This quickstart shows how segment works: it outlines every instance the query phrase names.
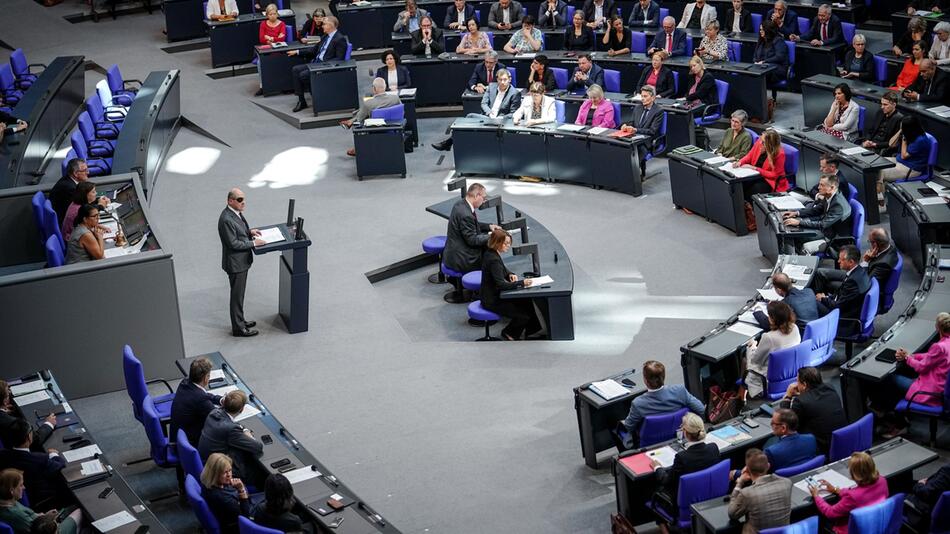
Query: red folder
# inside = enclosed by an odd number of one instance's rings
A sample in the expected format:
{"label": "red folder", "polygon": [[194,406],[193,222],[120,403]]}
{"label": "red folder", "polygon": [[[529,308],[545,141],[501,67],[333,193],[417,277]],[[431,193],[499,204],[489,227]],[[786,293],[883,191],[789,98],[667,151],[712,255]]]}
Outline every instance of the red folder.
{"label": "red folder", "polygon": [[650,473],[654,471],[652,461],[645,452],[619,459],[619,462],[638,475]]}

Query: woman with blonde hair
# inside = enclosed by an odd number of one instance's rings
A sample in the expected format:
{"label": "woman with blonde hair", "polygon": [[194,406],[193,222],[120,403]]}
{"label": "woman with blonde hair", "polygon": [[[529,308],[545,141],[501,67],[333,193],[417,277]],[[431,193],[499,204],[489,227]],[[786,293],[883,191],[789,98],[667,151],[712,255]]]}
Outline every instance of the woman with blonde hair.
{"label": "woman with blonde hair", "polygon": [[241,479],[232,477],[232,461],[227,455],[220,453],[212,453],[205,464],[200,477],[203,488],[202,494],[212,513],[218,521],[223,533],[238,533],[238,516],[250,517],[252,506],[251,500],[245,485]]}
{"label": "woman with blonde hair", "polygon": [[574,124],[615,129],[617,117],[614,117],[614,107],[612,103],[606,100],[604,92],[600,85],[596,84],[591,84],[587,91],[588,98],[582,103]]}
{"label": "woman with blonde hair", "polygon": [[[15,469],[4,469],[0,474],[0,520],[10,526],[15,534],[30,534],[34,522],[45,516],[55,518],[60,514],[60,510],[53,509],[43,514],[38,514],[28,507],[19,502],[25,489],[22,471]],[[82,518],[82,511],[77,508],[59,522],[57,533],[62,534],[74,534],[79,532]]]}
{"label": "woman with blonde hair", "polygon": [[[886,478],[880,476],[877,470],[872,457],[864,452],[856,452],[851,455],[848,464],[850,478],[858,484],[852,488],[837,488],[824,480],[820,481],[819,487],[809,486],[815,504],[820,514],[830,520],[835,534],[848,534],[848,524],[851,512],[856,509],[884,501],[889,496]],[[837,503],[832,505],[819,496],[820,489],[840,497]]]}
{"label": "woman with blonde hair", "polygon": [[[684,450],[676,453],[672,467],[655,469],[659,489],[654,496],[654,502],[665,509],[670,517],[676,518],[679,514],[677,504],[678,484],[681,476],[709,468],[720,461],[720,452],[716,444],[703,442],[706,436],[705,425],[702,419],[696,414],[690,412],[683,416],[680,429],[684,440]],[[668,532],[666,524],[661,524],[660,529],[664,532]]]}

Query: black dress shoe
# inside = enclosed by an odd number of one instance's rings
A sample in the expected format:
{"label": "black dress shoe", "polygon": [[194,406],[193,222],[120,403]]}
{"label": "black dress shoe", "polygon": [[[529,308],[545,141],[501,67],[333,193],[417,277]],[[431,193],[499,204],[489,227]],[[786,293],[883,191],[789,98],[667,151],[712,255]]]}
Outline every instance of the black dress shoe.
{"label": "black dress shoe", "polygon": [[252,337],[257,335],[260,333],[256,330],[253,330],[246,327],[244,330],[232,332],[232,335],[236,337]]}
{"label": "black dress shoe", "polygon": [[298,112],[308,107],[307,103],[302,100],[298,101],[298,102],[293,109],[294,113]]}
{"label": "black dress shoe", "polygon": [[245,326],[247,330],[256,326],[256,321],[245,321]]}
{"label": "black dress shoe", "polygon": [[441,151],[450,151],[453,145],[453,139],[449,138],[442,141],[435,143],[431,145],[434,149]]}
{"label": "black dress shoe", "polygon": [[261,88],[259,88],[254,95],[256,97],[264,96],[263,95],[263,89]]}

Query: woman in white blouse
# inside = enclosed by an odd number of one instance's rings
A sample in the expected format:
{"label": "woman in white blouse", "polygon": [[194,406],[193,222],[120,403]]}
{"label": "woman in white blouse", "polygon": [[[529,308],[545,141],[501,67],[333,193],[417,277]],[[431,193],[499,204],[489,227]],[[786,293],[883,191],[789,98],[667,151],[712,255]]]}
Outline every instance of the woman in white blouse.
{"label": "woman in white blouse", "polygon": [[527,97],[523,99],[520,108],[513,114],[513,121],[515,125],[533,126],[541,124],[556,122],[556,111],[554,98],[544,95],[544,85],[539,82],[535,82],[530,85]]}
{"label": "woman in white blouse", "polygon": [[836,137],[851,140],[857,137],[858,131],[859,113],[858,104],[852,101],[852,92],[848,84],[842,83],[836,86],[834,90],[834,100],[827,115],[819,129]]}
{"label": "woman in white blouse", "polygon": [[239,15],[239,11],[236,0],[208,0],[206,8],[206,18],[213,21],[219,20],[223,18],[236,17]]}
{"label": "woman in white blouse", "polygon": [[[768,303],[767,308],[768,321],[771,329],[763,334],[757,343],[754,338],[747,343],[745,384],[750,398],[756,397],[763,393],[764,382],[763,378],[767,376],[770,354],[774,351],[792,347],[801,343],[801,339],[794,312],[789,305],[782,301],[773,301]],[[740,387],[739,395],[742,399],[744,393]]]}

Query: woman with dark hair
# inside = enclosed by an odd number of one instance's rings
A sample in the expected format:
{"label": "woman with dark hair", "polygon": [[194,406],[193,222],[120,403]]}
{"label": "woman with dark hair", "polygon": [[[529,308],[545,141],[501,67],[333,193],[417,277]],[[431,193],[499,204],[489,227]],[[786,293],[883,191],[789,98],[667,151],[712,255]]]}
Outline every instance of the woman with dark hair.
{"label": "woman with dark hair", "polygon": [[393,50],[387,50],[382,53],[381,58],[384,65],[377,69],[375,77],[381,78],[386,81],[386,91],[395,91],[399,89],[411,87],[411,80],[409,70],[405,67],[401,65],[401,61],[398,53]]}
{"label": "woman with dark hair", "polygon": [[920,73],[920,65],[927,55],[924,41],[917,41],[913,43],[911,50],[911,56],[905,60],[904,64],[896,80],[895,85],[890,87],[890,89],[901,92],[913,85]]}
{"label": "woman with dark hair", "polygon": [[486,33],[480,31],[476,19],[470,18],[466,23],[466,27],[469,31],[462,35],[459,45],[457,46],[456,53],[461,54],[481,54],[492,50],[491,44]]}
{"label": "woman with dark hair", "polygon": [[651,68],[645,68],[641,74],[637,87],[638,92],[644,85],[652,85],[656,90],[657,97],[668,98],[674,97],[675,92],[675,84],[672,70],[664,64],[665,60],[669,57],[665,50],[656,50],[651,57]]}
{"label": "woman with dark hair", "polygon": [[789,65],[789,57],[787,45],[774,22],[770,20],[764,20],[760,26],[758,41],[754,50],[753,62],[757,64],[770,64],[776,67],[768,76],[767,80],[770,85],[786,79]]}
{"label": "woman with dark hair", "polygon": [[568,26],[565,32],[565,42],[564,49],[568,51],[588,51],[593,50],[595,39],[593,30],[586,25],[583,11],[578,10],[573,14],[572,24]]}
{"label": "woman with dark hair", "polygon": [[921,16],[915,16],[908,19],[907,29],[892,48],[893,53],[898,56],[910,54],[913,44],[918,41],[925,41],[925,50],[929,50],[930,46],[931,38],[927,23]]}
{"label": "woman with dark hair", "polygon": [[98,224],[99,218],[98,208],[92,204],[84,204],[78,208],[71,237],[67,243],[66,258],[66,263],[70,264],[100,259],[104,258],[104,238],[105,230]]}
{"label": "woman with dark hair", "polygon": [[300,29],[300,38],[306,38],[310,37],[315,38],[320,38],[324,36],[323,25],[323,21],[326,16],[325,10],[321,8],[316,8]]}
{"label": "woman with dark hair", "polygon": [[306,523],[296,514],[291,511],[294,505],[294,493],[292,485],[284,475],[278,473],[269,475],[265,482],[264,492],[265,500],[256,506],[252,512],[252,516],[255,523],[263,527],[279,530],[285,532],[298,532],[313,533],[313,528],[310,523]]}
{"label": "woman with dark hair", "polygon": [[631,52],[632,35],[629,29],[624,28],[622,18],[614,14],[610,21],[610,28],[605,32],[602,43],[606,47],[608,56],[627,54]]}
{"label": "woman with dark hair", "polygon": [[859,114],[858,105],[852,102],[852,92],[850,86],[845,83],[841,83],[834,87],[834,98],[828,114],[818,129],[839,138],[850,140],[854,139],[858,134],[858,126]]}
{"label": "woman with dark hair", "polygon": [[[770,330],[762,335],[758,341],[753,338],[747,342],[745,378],[745,383],[750,397],[757,397],[763,393],[764,384],[768,371],[769,355],[774,351],[791,347],[801,343],[801,339],[794,312],[789,305],[782,301],[773,301],[768,303],[766,308]],[[740,387],[739,396],[743,398],[744,388]]]}
{"label": "woman with dark hair", "polygon": [[548,67],[548,59],[546,55],[542,54],[538,54],[534,58],[530,65],[529,74],[527,78],[525,87],[530,88],[534,82],[540,82],[544,87],[545,92],[550,92],[556,90],[556,80],[553,72]]}
{"label": "woman with dark hair", "polygon": [[79,183],[72,197],[64,217],[61,231],[64,241],[69,242],[75,223],[75,219],[80,207],[86,204],[91,204],[103,207],[109,206],[109,200],[105,197],[96,198],[96,184],[88,180]]}
{"label": "woman with dark hair", "polygon": [[[916,177],[927,171],[931,145],[918,118],[913,115],[908,115],[902,118],[900,130],[897,134],[900,148],[896,157],[885,158],[895,163],[895,167],[881,170],[880,175],[882,181],[893,181]],[[879,182],[879,191],[883,192],[883,184]]]}
{"label": "woman with dark hair", "polygon": [[521,280],[505,266],[500,254],[507,252],[511,246],[511,235],[503,229],[495,228],[489,235],[487,247],[482,256],[482,279],[480,293],[482,306],[488,310],[512,319],[502,332],[502,337],[509,341],[519,340],[526,331],[529,338],[541,329],[532,301],[528,299],[502,300],[500,291],[525,288],[532,286],[532,279],[528,278]]}

